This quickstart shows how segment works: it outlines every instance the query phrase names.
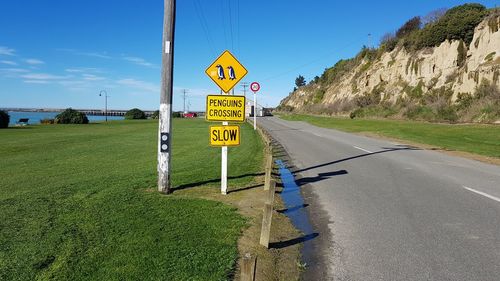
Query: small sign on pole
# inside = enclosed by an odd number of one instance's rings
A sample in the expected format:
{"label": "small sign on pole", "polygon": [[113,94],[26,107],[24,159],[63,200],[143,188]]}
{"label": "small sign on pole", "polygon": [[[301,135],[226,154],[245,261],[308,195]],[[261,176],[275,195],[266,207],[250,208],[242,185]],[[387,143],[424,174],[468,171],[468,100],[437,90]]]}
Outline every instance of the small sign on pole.
{"label": "small sign on pole", "polygon": [[260,90],[260,84],[256,82],[252,82],[254,83],[251,83],[250,88],[253,91],[254,95],[254,108],[253,112],[254,118],[254,130],[256,130],[256,126],[257,106],[257,97],[256,93]]}
{"label": "small sign on pole", "polygon": [[252,91],[254,92],[258,92],[260,89],[260,84],[256,82],[252,82],[250,86]]}

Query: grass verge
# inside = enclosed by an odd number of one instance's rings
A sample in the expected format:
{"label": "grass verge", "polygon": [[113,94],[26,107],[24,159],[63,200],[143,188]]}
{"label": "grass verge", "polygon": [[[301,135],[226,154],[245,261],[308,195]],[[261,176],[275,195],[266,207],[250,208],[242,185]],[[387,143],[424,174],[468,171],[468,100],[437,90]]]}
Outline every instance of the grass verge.
{"label": "grass verge", "polygon": [[292,121],[304,121],[320,127],[332,128],[349,132],[366,133],[373,133],[379,135],[438,147],[446,150],[461,151],[472,153],[488,157],[500,158],[500,126],[496,125],[469,124],[465,125],[441,124],[412,121],[361,119],[355,119],[353,120],[345,118],[327,117],[304,115],[282,115],[281,118]]}
{"label": "grass verge", "polygon": [[[208,146],[208,123],[199,119],[175,119],[174,124],[172,168],[172,183],[177,187],[173,196],[163,196],[155,192],[156,176],[157,121],[124,121],[84,125],[32,126],[0,130],[0,214],[0,280],[223,280],[232,278],[238,253],[237,242],[248,220],[238,213],[236,207],[211,200],[200,199],[191,189],[201,185],[208,193],[218,193],[220,166],[220,150]],[[262,144],[259,138],[248,125],[242,125],[242,146],[230,149],[229,172],[229,191],[252,184],[261,171]]]}

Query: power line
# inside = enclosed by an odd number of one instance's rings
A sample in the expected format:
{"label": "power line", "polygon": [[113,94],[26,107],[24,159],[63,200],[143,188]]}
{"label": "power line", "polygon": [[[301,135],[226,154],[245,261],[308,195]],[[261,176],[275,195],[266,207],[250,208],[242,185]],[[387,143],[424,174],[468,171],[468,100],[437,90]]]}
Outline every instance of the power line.
{"label": "power line", "polygon": [[240,0],[237,0],[237,19],[237,48],[239,54],[241,52],[240,47],[240,15]]}
{"label": "power line", "polygon": [[322,60],[326,57],[330,56],[335,53],[350,46],[355,44],[362,40],[364,41],[364,36],[359,38],[355,41],[353,41],[338,49],[325,54],[318,58],[305,63],[273,76],[271,76],[265,79],[263,79],[263,81],[267,81],[272,80],[285,75],[309,65],[313,64]]}
{"label": "power line", "polygon": [[215,57],[216,52],[215,51],[213,42],[210,34],[210,30],[205,16],[203,10],[202,6],[199,0],[194,0],[194,4],[197,16],[201,25],[206,38],[207,42],[212,53]]}
{"label": "power line", "polygon": [[183,111],[185,114],[186,110],[186,95],[188,92],[188,90],[184,89],[182,90],[183,96]]}
{"label": "power line", "polygon": [[243,88],[244,96],[246,97],[247,88],[249,85],[249,83],[247,82],[242,82],[241,85]]}
{"label": "power line", "polygon": [[231,47],[232,52],[234,49],[234,45],[233,28],[232,15],[231,0],[228,0],[229,18],[230,25],[230,29]]}
{"label": "power line", "polygon": [[225,0],[221,0],[221,7],[220,12],[221,10],[222,25],[224,34],[225,48],[227,48],[228,44],[227,34],[226,27],[225,11],[224,6]]}

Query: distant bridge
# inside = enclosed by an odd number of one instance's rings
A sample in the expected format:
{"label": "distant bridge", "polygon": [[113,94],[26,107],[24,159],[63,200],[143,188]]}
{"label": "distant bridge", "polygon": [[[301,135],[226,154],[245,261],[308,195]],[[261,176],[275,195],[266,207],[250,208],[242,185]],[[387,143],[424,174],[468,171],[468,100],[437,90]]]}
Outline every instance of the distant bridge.
{"label": "distant bridge", "polygon": [[[118,110],[108,109],[106,115],[104,109],[75,109],[76,111],[81,112],[87,115],[98,116],[124,116],[128,110]],[[66,109],[52,108],[0,108],[0,110],[8,111],[27,112],[61,112]],[[153,110],[143,110],[147,117],[151,117],[155,111]],[[190,111],[190,113],[195,113],[201,117],[205,116],[205,111]],[[177,112],[182,112],[180,111],[174,111]]]}
{"label": "distant bridge", "polygon": [[[106,116],[104,115],[111,116],[124,116],[128,110],[107,110],[107,115],[104,110],[86,109],[77,109],[77,111],[81,112],[87,115],[98,116]],[[144,112],[148,117],[153,115],[154,111],[144,111]]]}

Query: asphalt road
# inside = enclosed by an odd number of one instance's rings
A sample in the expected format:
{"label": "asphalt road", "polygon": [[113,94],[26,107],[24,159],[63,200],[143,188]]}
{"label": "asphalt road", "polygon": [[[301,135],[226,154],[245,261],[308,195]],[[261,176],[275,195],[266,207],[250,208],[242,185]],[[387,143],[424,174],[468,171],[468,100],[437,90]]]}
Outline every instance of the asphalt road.
{"label": "asphalt road", "polygon": [[325,250],[329,276],[321,279],[330,280],[492,280],[500,281],[500,167],[428,150],[422,150],[392,142],[316,127],[303,122],[291,122],[272,117],[257,120],[286,149],[300,176],[299,186],[310,188],[318,200],[308,208],[322,208],[328,215],[330,222],[325,228],[330,231],[330,243]]}

